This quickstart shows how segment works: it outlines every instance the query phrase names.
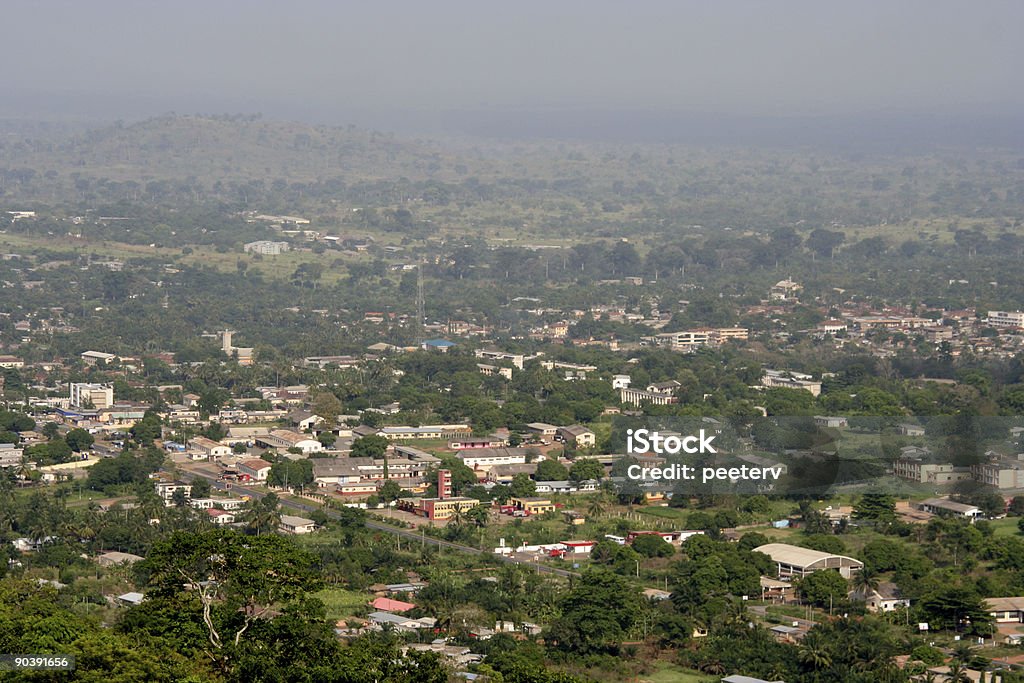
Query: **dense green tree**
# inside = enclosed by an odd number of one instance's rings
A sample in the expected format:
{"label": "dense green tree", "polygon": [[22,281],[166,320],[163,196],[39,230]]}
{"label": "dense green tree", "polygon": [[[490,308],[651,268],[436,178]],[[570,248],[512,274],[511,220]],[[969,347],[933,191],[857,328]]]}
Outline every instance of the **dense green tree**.
{"label": "dense green tree", "polygon": [[404,495],[403,491],[400,485],[393,480],[387,480],[378,490],[378,495],[384,502],[389,503],[393,502]]}
{"label": "dense green tree", "polygon": [[797,582],[797,592],[805,600],[819,607],[826,608],[831,608],[845,603],[847,599],[848,587],[847,580],[836,571],[830,570],[820,570],[807,575]]}
{"label": "dense green tree", "polygon": [[566,467],[553,458],[549,458],[542,461],[538,464],[535,476],[536,481],[566,481],[569,477],[569,473]]}
{"label": "dense green tree", "polygon": [[671,557],[675,552],[675,548],[669,543],[664,540],[661,536],[653,534],[644,534],[636,537],[632,543],[632,547],[634,551],[647,558],[661,557]]}
{"label": "dense green tree", "polygon": [[574,653],[585,654],[615,650],[640,615],[640,602],[637,590],[623,578],[605,570],[589,570],[577,578],[560,603],[561,616],[553,622],[546,637],[559,648]]}
{"label": "dense green tree", "polygon": [[532,480],[529,476],[523,473],[519,473],[514,476],[510,485],[510,490],[512,495],[518,498],[532,497],[536,492],[536,482]]}
{"label": "dense green tree", "polygon": [[385,437],[373,435],[361,437],[353,441],[350,454],[351,457],[366,457],[379,458],[383,457],[389,445],[389,443]]}
{"label": "dense green tree", "polygon": [[73,451],[78,452],[89,449],[95,441],[93,435],[86,430],[79,428],[69,430],[64,439]]}
{"label": "dense green tree", "polygon": [[593,479],[602,479],[605,475],[604,467],[596,460],[592,458],[585,458],[574,461],[569,470],[569,479],[575,482]]}

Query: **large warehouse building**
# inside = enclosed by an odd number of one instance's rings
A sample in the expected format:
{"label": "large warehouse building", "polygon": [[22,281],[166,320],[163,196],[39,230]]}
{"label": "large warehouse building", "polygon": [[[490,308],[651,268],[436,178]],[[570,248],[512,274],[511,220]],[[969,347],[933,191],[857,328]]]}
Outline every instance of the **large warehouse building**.
{"label": "large warehouse building", "polygon": [[756,547],[754,551],[766,554],[777,564],[779,578],[796,577],[803,577],[812,572],[824,569],[836,569],[844,578],[849,578],[853,572],[863,569],[863,563],[853,558],[787,544],[777,543],[771,543]]}

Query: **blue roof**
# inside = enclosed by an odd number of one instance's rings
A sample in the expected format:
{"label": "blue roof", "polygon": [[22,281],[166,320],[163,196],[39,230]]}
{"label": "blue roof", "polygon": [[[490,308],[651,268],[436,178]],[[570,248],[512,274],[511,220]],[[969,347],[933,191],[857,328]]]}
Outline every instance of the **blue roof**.
{"label": "blue roof", "polygon": [[437,346],[446,347],[455,346],[455,343],[444,339],[432,339],[430,340],[425,340],[422,344],[429,346]]}

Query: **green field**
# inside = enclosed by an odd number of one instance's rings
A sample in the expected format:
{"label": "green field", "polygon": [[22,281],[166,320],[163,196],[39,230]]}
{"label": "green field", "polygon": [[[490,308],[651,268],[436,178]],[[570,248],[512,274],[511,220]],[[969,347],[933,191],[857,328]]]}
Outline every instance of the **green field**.
{"label": "green field", "polygon": [[343,618],[365,614],[370,597],[365,593],[339,588],[328,588],[312,594],[314,598],[321,600],[325,605],[328,619],[335,621]]}
{"label": "green field", "polygon": [[994,520],[988,522],[994,531],[994,536],[1011,536],[1019,534],[1018,524],[1021,517],[1006,517],[1002,519]]}

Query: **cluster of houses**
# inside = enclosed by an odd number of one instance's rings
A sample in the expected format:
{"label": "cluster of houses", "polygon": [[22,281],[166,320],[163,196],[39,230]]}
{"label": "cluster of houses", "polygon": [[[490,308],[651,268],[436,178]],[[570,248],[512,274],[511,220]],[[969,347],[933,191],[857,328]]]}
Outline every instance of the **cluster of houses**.
{"label": "cluster of houses", "polygon": [[[240,514],[248,502],[248,498],[226,496],[210,497],[192,497],[192,484],[174,478],[163,471],[152,474],[151,478],[156,494],[168,507],[176,505],[180,499],[185,506],[204,512],[212,523],[221,526],[236,526],[241,524]],[[291,515],[281,514],[278,528],[279,532],[297,535],[312,533],[318,527],[313,520]],[[244,467],[245,463],[240,463],[239,468]]]}

